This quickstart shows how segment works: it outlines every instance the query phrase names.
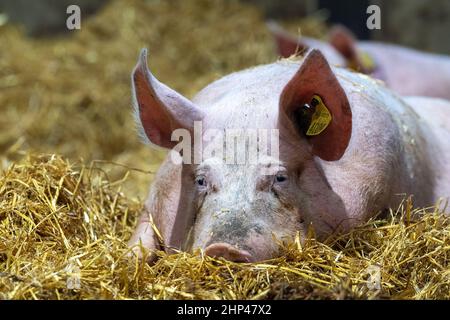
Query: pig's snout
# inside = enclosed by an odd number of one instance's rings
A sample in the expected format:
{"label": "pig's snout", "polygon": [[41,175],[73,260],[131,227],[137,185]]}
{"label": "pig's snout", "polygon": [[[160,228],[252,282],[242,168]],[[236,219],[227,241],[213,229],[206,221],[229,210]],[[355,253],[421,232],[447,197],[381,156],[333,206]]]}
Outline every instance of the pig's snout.
{"label": "pig's snout", "polygon": [[250,253],[244,250],[241,250],[229,244],[225,243],[214,243],[210,245],[205,249],[205,254],[209,256],[216,257],[221,257],[227,260],[235,262],[250,262],[254,261]]}

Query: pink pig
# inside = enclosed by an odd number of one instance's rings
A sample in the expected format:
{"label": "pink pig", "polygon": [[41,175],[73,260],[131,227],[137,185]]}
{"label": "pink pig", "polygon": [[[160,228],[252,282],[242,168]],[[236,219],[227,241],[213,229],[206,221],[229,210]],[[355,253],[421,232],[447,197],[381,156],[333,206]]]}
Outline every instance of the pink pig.
{"label": "pink pig", "polygon": [[342,26],[336,26],[331,29],[328,42],[306,37],[297,38],[284,30],[274,22],[269,22],[268,26],[275,39],[279,54],[283,57],[288,57],[297,52],[301,52],[313,48],[321,50],[331,65],[345,66],[370,75],[375,78],[384,81],[389,88],[402,95],[429,96],[450,99],[450,57],[445,55],[431,54],[395,45],[371,41],[356,41],[351,31]]}
{"label": "pink pig", "polygon": [[[415,206],[433,205],[438,197],[450,197],[450,102],[432,98],[401,98],[369,77],[337,67],[331,67],[319,50],[312,50],[299,61],[283,60],[234,73],[212,83],[202,90],[190,101],[157,80],[148,70],[145,48],[132,74],[132,87],[137,121],[145,137],[155,146],[172,149],[178,142],[170,140],[173,131],[181,128],[193,133],[195,121],[201,121],[204,133],[209,127],[224,130],[238,128],[279,129],[279,158],[267,157],[254,164],[228,164],[220,157],[203,157],[199,164],[175,163],[169,154],[156,176],[136,229],[129,243],[139,255],[141,249],[184,250],[203,249],[205,254],[240,262],[250,262],[268,259],[279,255],[279,240],[292,240],[298,233],[303,240],[311,227],[317,239],[321,240],[336,232],[345,232],[385,209],[398,206],[404,195],[414,195]],[[329,111],[330,118],[324,130],[314,135],[307,135],[319,105]],[[152,227],[150,221],[155,223],[161,239]],[[209,141],[202,135],[202,143],[207,146]]]}

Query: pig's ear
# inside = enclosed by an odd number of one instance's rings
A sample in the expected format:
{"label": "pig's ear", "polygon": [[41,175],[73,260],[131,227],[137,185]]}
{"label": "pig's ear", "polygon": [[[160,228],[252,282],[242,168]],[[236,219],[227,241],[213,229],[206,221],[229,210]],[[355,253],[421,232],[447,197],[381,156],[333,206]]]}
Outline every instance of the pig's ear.
{"label": "pig's ear", "polygon": [[133,100],[136,118],[138,124],[144,133],[144,139],[147,138],[153,144],[165,148],[172,148],[179,142],[175,141],[171,141],[172,132],[176,129],[188,129],[192,134],[194,126],[194,121],[200,121],[203,117],[203,112],[189,100],[160,82],[152,75],[147,66],[147,49],[142,49],[138,62],[132,74],[132,84]]}
{"label": "pig's ear", "polygon": [[345,27],[341,25],[336,25],[331,28],[329,37],[329,41],[331,45],[335,47],[335,49],[341,53],[346,59],[353,59],[357,54],[355,37],[351,31]]}
{"label": "pig's ear", "polygon": [[362,73],[370,73],[369,66],[365,66],[364,60],[361,54],[357,48],[356,43],[355,37],[353,33],[343,25],[336,25],[331,28],[329,37],[329,41],[332,46],[345,58],[348,64],[348,67]]}
{"label": "pig's ear", "polygon": [[275,40],[278,52],[281,57],[286,58],[298,53],[302,53],[308,50],[308,46],[305,44],[298,38],[289,33],[283,29],[280,25],[273,21],[268,21],[267,26]]}
{"label": "pig's ear", "polygon": [[344,91],[323,55],[317,50],[312,50],[306,56],[300,68],[283,90],[280,97],[279,128],[286,128],[298,136],[305,137],[312,147],[312,153],[326,161],[334,161],[340,159],[348,146],[352,129],[352,115],[348,99]]}

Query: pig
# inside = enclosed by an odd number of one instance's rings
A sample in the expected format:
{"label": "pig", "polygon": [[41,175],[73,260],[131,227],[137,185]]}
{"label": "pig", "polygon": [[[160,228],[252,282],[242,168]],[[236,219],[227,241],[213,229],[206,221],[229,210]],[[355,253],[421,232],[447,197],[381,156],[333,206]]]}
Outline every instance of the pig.
{"label": "pig", "polygon": [[327,42],[305,36],[297,37],[283,29],[280,25],[273,21],[267,22],[267,26],[274,38],[278,53],[281,57],[288,58],[296,53],[303,54],[311,48],[320,50],[327,60],[331,65],[344,67],[348,66],[347,59],[334,47]]}
{"label": "pig", "polygon": [[[230,74],[208,85],[190,100],[158,81],[147,68],[147,52],[144,48],[131,77],[136,120],[143,137],[154,147],[171,150],[156,175],[129,245],[138,256],[150,251],[149,261],[155,258],[155,249],[171,252],[201,249],[206,255],[238,262],[256,262],[279,256],[281,244],[298,236],[303,240],[310,236],[322,241],[331,236],[348,231],[389,208],[396,208],[405,197],[413,194],[414,204],[421,207],[432,205],[441,197],[450,197],[450,102],[439,98],[416,97],[402,98],[368,76],[330,65],[319,50],[313,49],[298,60],[286,59]],[[181,128],[192,134],[196,122],[202,122],[201,140],[205,146],[209,143],[204,134],[208,128],[227,130],[237,128],[275,129],[279,133],[278,158],[266,154],[255,163],[231,164],[216,156],[203,156],[198,163],[177,162],[173,156],[178,142],[171,139],[171,133]],[[309,133],[320,105],[326,116],[321,129]]]}
{"label": "pig", "polygon": [[340,25],[334,26],[331,30],[328,38],[328,42],[306,37],[297,38],[287,32],[274,22],[269,22],[268,26],[276,41],[279,54],[284,57],[288,57],[298,51],[303,51],[309,48],[316,48],[322,51],[330,64],[348,67],[363,73],[368,74],[377,79],[384,81],[387,86],[401,95],[427,96],[450,99],[450,56],[427,53],[395,45],[373,41],[356,41],[351,31]]}

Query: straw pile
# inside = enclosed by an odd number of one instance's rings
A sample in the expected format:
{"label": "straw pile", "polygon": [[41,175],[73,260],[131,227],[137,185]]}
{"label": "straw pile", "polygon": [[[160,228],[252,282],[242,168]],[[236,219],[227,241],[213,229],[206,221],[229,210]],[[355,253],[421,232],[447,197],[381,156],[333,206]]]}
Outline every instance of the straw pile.
{"label": "straw pile", "polygon": [[[122,194],[123,179],[112,183],[103,171],[95,165],[89,167],[71,164],[59,157],[53,156],[30,156],[19,164],[12,165],[0,178],[0,299],[86,299],[97,298],[120,299],[136,298],[141,299],[237,299],[285,298],[300,299],[348,298],[450,298],[450,218],[434,213],[413,212],[411,203],[407,200],[399,210],[400,216],[383,221],[373,221],[349,234],[322,245],[312,240],[301,246],[298,241],[285,245],[283,257],[262,263],[240,264],[203,257],[199,251],[195,254],[181,253],[169,256],[161,252],[159,260],[153,267],[128,257],[126,243],[141,205]],[[371,270],[380,271],[380,286],[371,285],[376,278],[370,278]],[[410,218],[416,213],[417,219]]]}
{"label": "straw pile", "polygon": [[[149,47],[151,68],[159,79],[189,97],[204,85],[224,74],[253,65],[273,61],[276,57],[262,17],[254,8],[231,1],[162,1],[112,1],[96,17],[82,22],[82,31],[60,39],[34,40],[26,38],[20,29],[8,25],[0,27],[0,36],[6,49],[0,52],[0,168],[0,244],[0,299],[90,299],[94,298],[133,299],[206,299],[244,299],[411,298],[450,298],[449,238],[450,232],[449,219],[430,209],[428,215],[413,209],[411,202],[405,202],[395,218],[371,222],[348,235],[321,244],[310,240],[302,248],[298,241],[284,246],[282,258],[256,264],[237,264],[205,257],[199,252],[193,254],[181,253],[169,256],[161,252],[159,260],[152,267],[127,257],[126,242],[130,236],[149,183],[163,155],[142,146],[136,137],[130,109],[129,75],[141,47]],[[380,271],[381,288],[371,285],[370,273]]]}

